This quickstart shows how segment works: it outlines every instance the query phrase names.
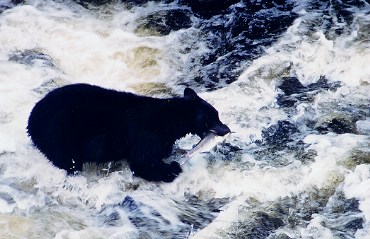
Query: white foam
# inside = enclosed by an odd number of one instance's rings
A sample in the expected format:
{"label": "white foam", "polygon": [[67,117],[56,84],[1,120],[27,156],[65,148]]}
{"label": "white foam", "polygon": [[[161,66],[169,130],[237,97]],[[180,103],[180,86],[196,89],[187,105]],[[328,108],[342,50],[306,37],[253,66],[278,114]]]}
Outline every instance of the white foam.
{"label": "white foam", "polygon": [[[0,51],[2,59],[6,59],[8,54],[13,51],[28,49],[38,49],[52,57],[59,68],[67,75],[70,82],[85,82],[123,90],[129,90],[130,86],[140,83],[165,81],[179,74],[178,72],[185,60],[186,54],[177,54],[184,46],[178,43],[178,39],[183,35],[190,38],[191,34],[183,33],[172,34],[164,37],[139,37],[132,33],[134,26],[125,24],[125,22],[133,22],[141,16],[126,10],[122,7],[109,18],[98,18],[89,11],[76,7],[72,3],[70,6],[74,11],[60,4],[49,1],[44,5],[37,7],[27,5],[16,7],[6,12],[0,19],[2,26],[0,40],[2,47]],[[125,16],[123,20],[119,18]]]}
{"label": "white foam", "polygon": [[356,127],[357,129],[360,133],[369,135],[370,133],[370,118],[365,119],[367,120],[360,120],[356,122]]}
{"label": "white foam", "polygon": [[363,225],[363,229],[359,229],[356,233],[356,238],[363,239],[367,238],[370,234],[370,166],[367,164],[361,164],[356,167],[354,171],[345,177],[344,183],[343,190],[347,198],[355,198],[359,200],[359,208],[362,212],[364,216],[365,221]]}
{"label": "white foam", "polygon": [[[327,39],[323,32],[319,30],[309,34],[305,23],[311,21],[314,15],[304,14],[298,18],[277,43],[267,49],[267,53],[253,62],[253,64],[243,73],[249,75],[256,75],[256,73],[264,78],[271,79],[278,79],[283,76],[297,76],[300,81],[304,84],[315,83],[322,74],[329,79],[335,81],[340,81],[350,86],[358,86],[362,84],[368,84],[370,77],[370,71],[366,63],[370,61],[370,53],[368,43],[359,41],[354,35],[348,35],[344,34],[333,39]],[[369,21],[369,16],[363,16],[358,18],[356,24],[361,25]]]}
{"label": "white foam", "polygon": [[320,216],[321,215],[314,215],[314,217],[306,228],[302,228],[300,231],[300,238],[308,238],[306,239],[313,238],[324,238],[328,239],[335,238],[333,234],[330,230],[330,229],[322,225],[322,220]]}

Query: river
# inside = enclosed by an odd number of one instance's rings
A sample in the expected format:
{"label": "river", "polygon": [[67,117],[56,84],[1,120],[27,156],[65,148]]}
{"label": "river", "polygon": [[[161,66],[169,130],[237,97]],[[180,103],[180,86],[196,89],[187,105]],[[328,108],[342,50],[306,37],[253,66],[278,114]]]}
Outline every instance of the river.
{"label": "river", "polygon": [[[292,238],[370,238],[370,4],[368,0],[313,0],[191,1],[187,0],[137,1],[4,0],[0,2],[0,239],[47,238],[129,239],[144,238],[192,238],[196,239],[251,238],[287,239]],[[185,87],[191,87],[219,111],[221,120],[234,132],[209,152],[198,154],[182,166],[184,172],[172,183],[153,183],[134,177],[125,163],[100,165],[86,164],[81,174],[72,177],[54,166],[33,145],[26,131],[27,119],[34,104],[54,88],[73,83],[84,83],[161,98],[181,95]],[[188,135],[176,142],[175,147],[189,149],[199,141],[198,136]]]}

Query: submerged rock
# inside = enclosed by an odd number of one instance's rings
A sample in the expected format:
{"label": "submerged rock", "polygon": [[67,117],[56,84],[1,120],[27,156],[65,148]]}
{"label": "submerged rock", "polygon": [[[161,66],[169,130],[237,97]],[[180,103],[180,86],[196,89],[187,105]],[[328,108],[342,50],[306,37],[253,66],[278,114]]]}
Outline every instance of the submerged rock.
{"label": "submerged rock", "polygon": [[277,98],[277,102],[279,106],[284,107],[290,107],[294,106],[299,103],[304,102],[312,102],[317,94],[323,91],[328,90],[335,91],[341,86],[341,82],[329,82],[325,77],[321,76],[317,82],[310,84],[306,86],[302,85],[298,78],[294,77],[286,77],[282,78],[280,82],[277,83],[277,88],[281,89],[284,94],[279,95]]}
{"label": "submerged rock", "polygon": [[44,95],[49,92],[57,88],[61,87],[65,85],[69,84],[71,83],[61,78],[54,78],[49,80],[48,80],[44,82],[38,87],[34,89],[34,91],[40,94]]}
{"label": "submerged rock", "polygon": [[344,119],[338,118],[333,118],[329,124],[327,125],[327,129],[330,131],[332,131],[338,134],[351,133],[356,133],[356,130],[355,123]]}
{"label": "submerged rock", "polygon": [[337,134],[351,133],[355,134],[357,133],[356,124],[355,120],[352,119],[348,117],[338,117],[334,116],[332,119],[325,121],[321,123],[318,123],[315,129],[319,131],[320,133],[324,133],[333,132]]}
{"label": "submerged rock", "polygon": [[172,90],[170,87],[163,83],[153,82],[145,82],[143,83],[139,83],[132,85],[131,84],[131,88],[135,90],[135,92],[137,92],[141,94],[149,96],[162,95],[166,95],[174,97],[176,96],[172,91]]}
{"label": "submerged rock", "polygon": [[[367,9],[369,2],[368,0],[364,1],[360,0],[345,0],[347,1],[336,0],[328,1],[315,0],[307,2],[306,9],[308,12],[315,11],[320,11],[320,21],[314,22],[310,27],[311,30],[316,31],[319,29],[323,32],[328,40],[333,40],[338,36],[346,34],[350,35],[352,30],[352,26],[356,20],[353,13],[357,11],[367,11]],[[363,34],[360,30],[358,37]],[[322,19],[326,19],[323,22]]]}
{"label": "submerged rock", "polygon": [[5,192],[0,192],[0,200],[2,200],[8,204],[12,204],[16,203],[16,202],[13,197],[13,195],[12,197],[9,193]]}
{"label": "submerged rock", "polygon": [[273,125],[268,128],[263,130],[262,133],[263,138],[266,143],[271,144],[283,144],[291,140],[290,138],[292,134],[299,132],[295,125],[293,124],[288,121],[278,121],[277,124]]}
{"label": "submerged rock", "polygon": [[244,208],[239,208],[239,214],[243,220],[233,223],[224,237],[235,239],[244,238],[262,239],[267,238],[273,234],[278,228],[283,226],[286,224],[283,219],[285,215],[277,205],[267,206],[269,207],[264,207],[260,205],[254,205],[254,209],[251,205]]}
{"label": "submerged rock", "polygon": [[[128,218],[133,225],[138,228],[141,234],[145,235],[146,229],[160,228],[164,228],[170,224],[168,220],[163,217],[159,212],[152,207],[141,202],[137,201],[130,196],[126,196],[121,204],[115,205],[108,205],[103,209],[101,213],[105,218],[104,220],[106,225],[121,225],[122,223],[121,219],[122,215],[120,214],[124,213]],[[157,232],[160,234],[161,232]]]}
{"label": "submerged rock", "polygon": [[138,27],[135,31],[140,35],[167,35],[171,32],[186,28],[192,27],[191,15],[189,10],[183,9],[171,9],[169,10],[163,10],[152,13],[138,20],[140,23]]}
{"label": "submerged rock", "polygon": [[260,1],[250,1],[246,2],[242,1],[223,10],[221,14],[215,15],[208,20],[201,21],[198,26],[201,32],[209,50],[203,54],[197,59],[190,59],[190,61],[199,62],[198,64],[201,68],[193,68],[199,72],[192,80],[209,89],[215,89],[231,83],[235,81],[246,67],[255,59],[263,54],[266,48],[274,43],[279,37],[292,23],[299,16],[292,11],[294,6],[290,1],[282,1],[282,4],[260,4]]}
{"label": "submerged rock", "polygon": [[130,196],[126,196],[122,202],[117,205],[107,205],[101,210],[100,215],[103,219],[105,225],[110,226],[119,226],[124,224],[125,222],[123,218],[127,218],[137,229],[140,238],[188,238],[189,234],[194,230],[196,231],[205,227],[214,220],[221,210],[221,208],[229,202],[229,198],[213,199],[207,200],[193,196],[186,195],[186,201],[174,201],[174,205],[178,213],[178,219],[183,224],[175,226],[168,220],[152,206],[146,204]]}
{"label": "submerged rock", "polygon": [[362,229],[363,227],[364,219],[362,218],[356,218],[345,225],[345,229],[357,231],[358,229]]}
{"label": "submerged rock", "polygon": [[[340,102],[342,101],[327,103],[321,102],[320,100],[316,100],[316,96],[320,94],[326,95],[326,91],[336,92],[342,85],[342,82],[330,81],[323,76],[321,76],[317,82],[305,86],[295,77],[287,77],[283,78],[276,85],[281,91],[277,98],[277,104],[290,114],[296,114],[300,107],[304,110],[305,114],[312,114],[311,117],[304,118],[302,123],[308,128],[321,134],[325,134],[331,132],[338,134],[343,134],[347,133],[354,134],[366,134],[366,119],[368,116],[368,111],[366,106],[362,105],[355,107],[352,103]],[[329,96],[334,94],[328,93]],[[318,107],[314,105],[318,103]]]}
{"label": "submerged rock", "polygon": [[187,199],[186,203],[182,202],[178,202],[178,206],[181,212],[179,216],[179,220],[185,224],[192,225],[194,230],[198,230],[203,228],[213,221],[220,212],[222,207],[229,202],[229,198],[213,198],[209,200],[205,200],[204,198],[193,196],[186,195]]}
{"label": "submerged rock", "polygon": [[2,0],[4,1],[0,1],[0,13],[1,13],[6,10],[9,9],[10,9],[16,6],[24,3],[24,0]]}
{"label": "submerged rock", "polygon": [[17,51],[9,55],[8,61],[12,61],[21,64],[33,66],[50,67],[54,68],[56,66],[54,65],[52,57],[35,49],[26,49],[28,50],[21,51]]}
{"label": "submerged rock", "polygon": [[128,196],[127,195],[119,206],[130,212],[132,212],[138,209],[139,207],[138,205],[132,197]]}
{"label": "submerged rock", "polygon": [[366,146],[364,148],[360,147],[352,150],[352,151],[349,157],[345,159],[342,163],[344,166],[352,170],[354,170],[356,166],[363,164],[370,164],[370,152]]}
{"label": "submerged rock", "polygon": [[98,6],[106,4],[112,1],[110,0],[75,0],[75,2],[85,7],[86,7],[90,4],[92,4]]}
{"label": "submerged rock", "polygon": [[302,85],[298,79],[299,78],[293,77],[284,77],[281,82],[278,83],[277,87],[281,89],[284,93],[285,95],[289,95],[301,93],[305,91],[306,87]]}
{"label": "submerged rock", "polygon": [[194,13],[201,17],[208,18],[213,17],[211,16],[217,15],[221,13],[232,5],[239,2],[241,0],[180,0],[179,4],[183,4],[186,5],[190,7]]}

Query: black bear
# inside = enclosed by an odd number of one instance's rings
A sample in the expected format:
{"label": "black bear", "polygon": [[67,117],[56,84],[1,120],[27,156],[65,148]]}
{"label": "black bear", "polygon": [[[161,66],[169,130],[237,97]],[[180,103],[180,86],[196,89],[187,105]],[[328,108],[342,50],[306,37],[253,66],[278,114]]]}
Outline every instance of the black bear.
{"label": "black bear", "polygon": [[66,170],[70,174],[82,169],[83,163],[88,162],[100,163],[114,161],[127,160],[131,169],[135,175],[150,181],[159,181],[170,182],[174,180],[178,174],[182,172],[180,165],[175,161],[168,165],[161,160],[170,155],[175,141],[188,133],[197,134],[202,138],[210,131],[221,136],[225,135],[230,132],[229,128],[219,120],[218,111],[200,97],[190,88],[185,88],[183,97],[163,99],[141,96],[130,93],[116,91],[86,84],[73,84],[56,89],[52,91],[36,104],[31,113],[28,122],[28,132],[36,147],[50,160],[58,167]]}

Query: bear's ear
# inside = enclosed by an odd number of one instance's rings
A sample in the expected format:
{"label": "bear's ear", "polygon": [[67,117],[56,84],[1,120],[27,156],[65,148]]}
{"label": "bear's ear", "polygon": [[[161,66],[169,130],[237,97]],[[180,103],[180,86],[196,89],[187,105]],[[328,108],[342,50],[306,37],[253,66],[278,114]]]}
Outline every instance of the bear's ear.
{"label": "bear's ear", "polygon": [[185,88],[184,93],[184,98],[191,99],[198,99],[199,97],[196,93],[195,91],[190,88]]}

